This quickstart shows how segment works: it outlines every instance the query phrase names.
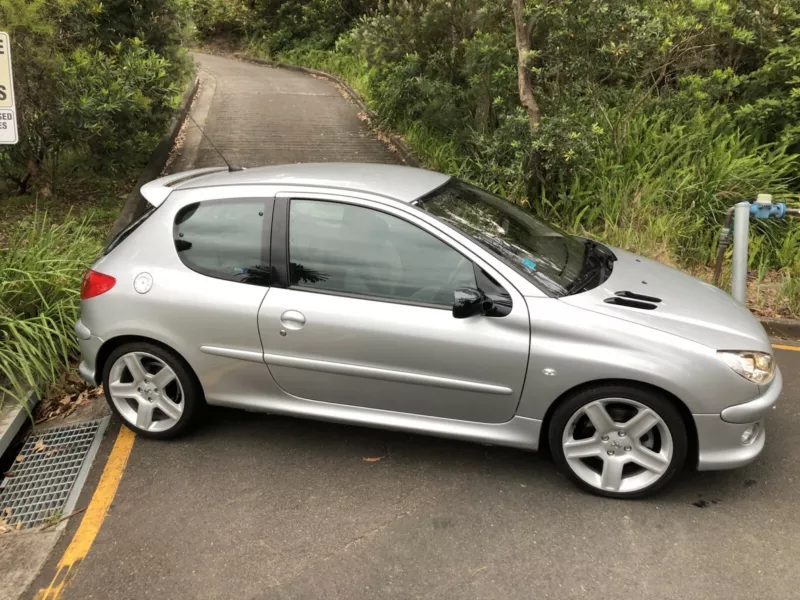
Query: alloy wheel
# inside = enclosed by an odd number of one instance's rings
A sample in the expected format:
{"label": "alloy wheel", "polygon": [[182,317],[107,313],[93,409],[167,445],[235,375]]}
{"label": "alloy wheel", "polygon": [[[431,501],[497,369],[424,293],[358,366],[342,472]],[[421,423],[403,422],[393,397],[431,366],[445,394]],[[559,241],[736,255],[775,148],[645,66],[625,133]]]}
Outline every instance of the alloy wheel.
{"label": "alloy wheel", "polygon": [[590,402],[573,413],[563,431],[562,446],[565,460],[576,476],[591,486],[603,491],[623,493],[636,492],[652,485],[666,473],[673,459],[674,449],[673,437],[663,418],[654,410],[634,400],[622,398],[608,398]]}
{"label": "alloy wheel", "polygon": [[174,370],[164,360],[145,352],[130,352],[119,357],[112,366],[108,378],[109,396],[122,417],[130,423],[143,431],[154,432],[164,432],[175,426],[181,418],[185,408],[184,391],[179,379]]}

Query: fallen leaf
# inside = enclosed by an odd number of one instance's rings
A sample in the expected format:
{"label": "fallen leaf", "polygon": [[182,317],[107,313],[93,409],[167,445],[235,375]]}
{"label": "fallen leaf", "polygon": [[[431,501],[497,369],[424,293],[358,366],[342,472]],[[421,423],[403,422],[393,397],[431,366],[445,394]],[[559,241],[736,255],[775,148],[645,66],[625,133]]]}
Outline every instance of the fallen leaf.
{"label": "fallen leaf", "polygon": [[378,457],[364,457],[362,461],[370,463],[377,462],[385,458],[385,456],[382,456]]}
{"label": "fallen leaf", "polygon": [[72,395],[65,395],[59,402],[60,405],[65,406],[69,404],[72,400]]}
{"label": "fallen leaf", "polygon": [[13,511],[14,510],[10,507],[6,507],[4,510],[4,514],[6,517],[10,517],[12,515]]}
{"label": "fallen leaf", "polygon": [[36,452],[40,452],[45,451],[47,447],[43,440],[39,439],[35,445],[34,447],[34,451]]}
{"label": "fallen leaf", "polygon": [[16,457],[16,462],[22,463],[25,458],[25,455],[21,454]]}

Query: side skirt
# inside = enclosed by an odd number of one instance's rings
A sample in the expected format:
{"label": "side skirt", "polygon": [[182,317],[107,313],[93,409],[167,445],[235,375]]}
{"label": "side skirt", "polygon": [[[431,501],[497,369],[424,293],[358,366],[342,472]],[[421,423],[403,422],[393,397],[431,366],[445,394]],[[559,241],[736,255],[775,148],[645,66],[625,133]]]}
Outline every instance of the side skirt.
{"label": "side skirt", "polygon": [[504,423],[484,423],[445,419],[440,417],[426,416],[308,400],[286,394],[278,397],[239,398],[232,400],[217,398],[207,400],[209,404],[258,412],[271,413],[339,423],[423,434],[532,450],[538,449],[542,420],[516,416]]}

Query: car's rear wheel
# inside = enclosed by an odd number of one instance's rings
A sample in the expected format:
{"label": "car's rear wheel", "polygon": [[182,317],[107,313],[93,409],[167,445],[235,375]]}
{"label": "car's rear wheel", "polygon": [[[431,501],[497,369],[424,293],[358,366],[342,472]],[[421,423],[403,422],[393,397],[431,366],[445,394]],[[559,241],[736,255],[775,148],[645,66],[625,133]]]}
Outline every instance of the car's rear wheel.
{"label": "car's rear wheel", "polygon": [[144,436],[164,439],[180,435],[190,425],[203,402],[199,385],[184,362],[173,353],[153,344],[143,342],[125,344],[113,350],[105,364],[103,382],[105,394],[111,408],[132,430]]}
{"label": "car's rear wheel", "polygon": [[557,466],[581,487],[595,494],[618,498],[634,498],[644,496],[664,487],[679,473],[685,461],[688,449],[687,429],[677,408],[664,396],[650,389],[624,385],[609,385],[585,389],[564,400],[555,410],[550,422],[549,435],[550,448]]}

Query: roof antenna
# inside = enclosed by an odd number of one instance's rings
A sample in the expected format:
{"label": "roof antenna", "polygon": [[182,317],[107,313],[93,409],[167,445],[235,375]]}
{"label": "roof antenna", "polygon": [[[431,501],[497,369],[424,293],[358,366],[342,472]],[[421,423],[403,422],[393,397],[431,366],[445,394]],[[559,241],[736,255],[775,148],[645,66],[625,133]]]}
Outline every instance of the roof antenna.
{"label": "roof antenna", "polygon": [[228,171],[231,172],[242,171],[243,167],[235,165],[231,165],[220,151],[213,143],[202,128],[199,125],[192,116],[191,113],[187,113],[187,115],[199,130],[203,136],[222,159],[228,168]]}

